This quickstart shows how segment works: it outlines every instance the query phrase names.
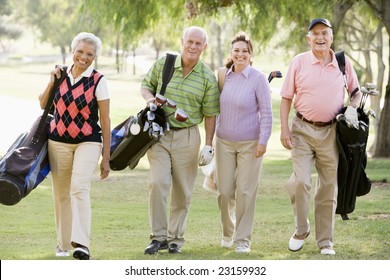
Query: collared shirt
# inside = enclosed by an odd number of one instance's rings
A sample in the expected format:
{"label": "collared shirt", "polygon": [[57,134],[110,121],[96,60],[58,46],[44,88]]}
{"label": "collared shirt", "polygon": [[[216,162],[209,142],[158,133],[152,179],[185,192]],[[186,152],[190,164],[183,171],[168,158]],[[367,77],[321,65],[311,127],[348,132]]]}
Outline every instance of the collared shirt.
{"label": "collared shirt", "polygon": [[[295,109],[307,119],[318,122],[327,122],[333,120],[344,105],[344,92],[345,85],[343,76],[339,68],[334,52],[331,49],[332,55],[332,60],[328,65],[324,65],[317,59],[312,51],[305,52],[294,57],[285,76],[280,95],[285,98],[289,99],[293,99],[295,94],[294,105]],[[346,74],[348,87],[350,92],[359,87],[358,80],[355,72],[349,59],[345,57]]]}
{"label": "collared shirt", "polygon": [[221,112],[217,120],[217,128],[216,133],[219,138],[229,141],[246,141],[258,139],[259,144],[267,145],[269,139],[272,131],[272,107],[270,87],[266,77],[263,73],[248,65],[243,71],[236,73],[232,71],[232,67],[227,71],[223,88],[220,99]]}
{"label": "collared shirt", "polygon": [[[177,55],[174,66],[175,70],[171,79],[167,86],[164,96],[176,103],[177,107],[183,109],[189,117],[185,123],[177,121],[174,117],[167,118],[171,127],[189,127],[201,123],[204,117],[215,116],[219,113],[219,94],[217,82],[214,74],[200,59],[188,75],[183,78],[183,70],[181,64],[181,55]],[[162,85],[162,74],[166,55],[156,61],[143,79],[140,87],[149,89],[152,93],[159,93]],[[167,114],[173,113],[176,110],[165,106],[163,107]]]}
{"label": "collared shirt", "polygon": [[[106,77],[102,76],[96,88],[95,94],[98,101],[104,100],[110,98],[109,93]],[[93,68],[94,67],[90,67],[82,73],[79,77],[75,78],[73,76],[71,70],[73,66],[72,64],[72,66],[67,68],[67,73],[68,75],[72,86],[79,81],[84,77],[88,77],[92,74]]]}

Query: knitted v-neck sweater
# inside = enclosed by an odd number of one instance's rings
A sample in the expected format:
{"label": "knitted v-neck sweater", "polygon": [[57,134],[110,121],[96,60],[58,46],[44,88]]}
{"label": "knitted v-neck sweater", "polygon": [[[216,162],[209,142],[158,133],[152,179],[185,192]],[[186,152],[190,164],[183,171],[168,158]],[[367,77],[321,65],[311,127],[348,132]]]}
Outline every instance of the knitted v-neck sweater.
{"label": "knitted v-neck sweater", "polygon": [[69,77],[64,80],[58,90],[56,91],[53,103],[54,107],[53,119],[50,124],[50,132],[49,139],[56,141],[75,144],[88,141],[93,142],[101,142],[101,129],[98,123],[99,118],[98,113],[98,106],[95,94],[97,85],[103,76],[94,69],[89,77],[84,77],[72,86]]}

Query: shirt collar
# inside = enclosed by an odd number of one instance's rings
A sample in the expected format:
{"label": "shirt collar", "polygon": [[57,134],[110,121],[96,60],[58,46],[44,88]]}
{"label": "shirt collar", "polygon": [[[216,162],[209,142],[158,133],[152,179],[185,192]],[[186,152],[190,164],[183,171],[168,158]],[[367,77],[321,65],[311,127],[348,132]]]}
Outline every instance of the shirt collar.
{"label": "shirt collar", "polygon": [[[92,75],[93,67],[91,66],[83,72],[79,77],[90,77],[91,73]],[[71,72],[71,71],[73,67],[73,64],[70,68],[69,66],[67,70],[68,75],[71,75],[73,77],[72,73]]]}
{"label": "shirt collar", "polygon": [[[338,63],[334,52],[331,48],[330,51],[332,56],[332,60],[330,64],[331,65],[337,68],[338,68]],[[310,51],[311,64],[313,64],[320,63],[320,62],[314,54],[313,51]]]}
{"label": "shirt collar", "polygon": [[[179,68],[183,67],[181,65],[181,59],[182,55],[180,54],[178,54],[176,58],[174,68],[177,69],[175,68]],[[192,71],[199,72],[201,71],[201,60],[200,58],[194,67],[193,67]]]}
{"label": "shirt collar", "polygon": [[[246,78],[250,77],[249,76],[249,74],[251,70],[252,66],[250,64],[246,67],[245,68],[245,69],[238,74],[241,74]],[[230,73],[234,73],[233,70],[234,63],[228,70],[226,75],[229,75]]]}

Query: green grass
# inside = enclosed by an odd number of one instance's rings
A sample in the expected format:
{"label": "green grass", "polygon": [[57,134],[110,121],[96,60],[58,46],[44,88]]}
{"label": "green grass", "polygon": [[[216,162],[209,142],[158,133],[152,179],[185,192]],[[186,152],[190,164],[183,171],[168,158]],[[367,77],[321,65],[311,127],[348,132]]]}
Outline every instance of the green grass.
{"label": "green grass", "polygon": [[[356,208],[348,221],[344,221],[337,215],[335,233],[335,256],[320,256],[313,233],[308,239],[302,251],[294,254],[287,249],[288,240],[293,232],[293,217],[287,192],[284,185],[291,172],[291,163],[289,153],[283,149],[279,141],[278,96],[274,93],[274,130],[263,165],[261,182],[258,195],[251,251],[250,255],[238,255],[232,250],[220,248],[221,228],[216,197],[202,188],[203,174],[199,172],[187,222],[186,242],[181,255],[171,255],[164,252],[154,256],[144,255],[143,251],[149,242],[150,229],[148,215],[148,163],[144,157],[135,170],[112,171],[109,178],[102,181],[97,178],[93,180],[91,193],[92,201],[92,216],[91,253],[93,258],[97,260],[235,260],[328,260],[390,260],[390,185],[381,182],[390,180],[390,159],[369,159],[366,171],[370,178],[379,182],[374,184],[370,193],[357,199]],[[0,260],[50,260],[55,258],[56,235],[54,229],[54,212],[50,181],[47,179],[18,204],[13,206],[0,205]],[[2,88],[0,95],[8,95],[34,101],[46,85],[51,64],[46,65],[0,66],[0,81]],[[140,79],[129,75],[116,75],[108,68],[107,75],[111,92],[111,115],[113,127],[129,115],[135,113],[144,107],[144,103],[139,93]],[[310,218],[314,234],[313,209],[310,210]]]}

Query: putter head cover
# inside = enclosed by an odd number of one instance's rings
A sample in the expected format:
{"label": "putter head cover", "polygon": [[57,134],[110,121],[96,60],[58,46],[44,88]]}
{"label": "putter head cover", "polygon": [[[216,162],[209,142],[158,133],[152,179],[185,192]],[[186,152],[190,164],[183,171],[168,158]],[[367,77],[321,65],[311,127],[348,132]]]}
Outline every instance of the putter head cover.
{"label": "putter head cover", "polygon": [[208,164],[209,164],[213,157],[213,150],[212,146],[206,145],[205,145],[201,151],[199,157],[199,166],[204,166]]}
{"label": "putter head cover", "polygon": [[354,127],[355,129],[359,129],[359,123],[357,113],[357,108],[351,107],[353,106],[348,106],[344,114],[346,123],[347,123],[348,127]]}

